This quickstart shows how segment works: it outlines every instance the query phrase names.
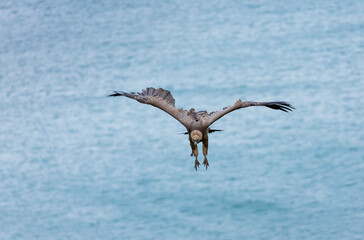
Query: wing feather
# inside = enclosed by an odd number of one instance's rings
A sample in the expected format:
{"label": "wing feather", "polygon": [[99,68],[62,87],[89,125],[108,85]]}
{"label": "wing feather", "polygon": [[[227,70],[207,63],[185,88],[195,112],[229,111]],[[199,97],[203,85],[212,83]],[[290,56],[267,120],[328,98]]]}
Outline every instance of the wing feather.
{"label": "wing feather", "polygon": [[192,121],[192,119],[187,115],[187,111],[180,109],[175,108],[175,100],[170,92],[161,88],[157,89],[150,87],[146,89],[143,89],[141,93],[130,92],[130,93],[120,91],[116,91],[108,96],[113,96],[111,97],[120,96],[124,96],[135,100],[139,102],[144,104],[148,104],[158,108],[166,112],[177,120],[188,129]]}
{"label": "wing feather", "polygon": [[234,105],[227,107],[225,107],[222,111],[218,111],[210,113],[207,121],[208,125],[209,126],[222,117],[227,114],[238,109],[243,108],[254,106],[263,106],[276,110],[280,110],[286,112],[291,111],[296,108],[291,105],[288,103],[280,101],[278,102],[256,102],[242,101],[239,99],[240,100],[236,101]]}

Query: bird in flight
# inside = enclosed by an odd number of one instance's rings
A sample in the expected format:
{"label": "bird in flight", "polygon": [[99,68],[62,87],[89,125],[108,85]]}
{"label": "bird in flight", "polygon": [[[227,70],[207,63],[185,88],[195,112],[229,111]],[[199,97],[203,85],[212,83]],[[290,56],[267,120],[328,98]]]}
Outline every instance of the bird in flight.
{"label": "bird in flight", "polygon": [[217,131],[222,131],[220,130],[210,129],[210,125],[225,115],[238,109],[254,106],[264,106],[276,110],[280,110],[286,112],[291,111],[295,108],[287,103],[282,101],[274,102],[255,102],[238,100],[231,106],[226,107],[222,110],[209,113],[206,111],[199,111],[197,112],[192,108],[188,111],[181,108],[175,108],[175,100],[170,92],[161,88],[157,89],[150,87],[145,89],[140,93],[130,92],[130,93],[119,91],[115,91],[108,97],[124,96],[135,100],[141,103],[151,105],[164,111],[180,122],[187,130],[186,135],[188,134],[190,144],[192,152],[190,156],[195,156],[195,166],[196,172],[201,163],[198,160],[198,149],[197,144],[202,142],[202,144],[204,159],[203,164],[207,169],[209,165],[207,158],[208,148],[208,134]]}

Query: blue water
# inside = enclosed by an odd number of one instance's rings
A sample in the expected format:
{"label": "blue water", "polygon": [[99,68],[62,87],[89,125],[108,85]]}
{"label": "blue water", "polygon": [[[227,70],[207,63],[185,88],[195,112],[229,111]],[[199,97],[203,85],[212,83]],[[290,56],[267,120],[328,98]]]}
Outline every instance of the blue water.
{"label": "blue water", "polygon": [[[289,239],[364,239],[364,32],[364,1],[264,1],[102,1],[23,1],[0,1],[0,239]],[[264,108],[248,108],[233,113],[216,122],[212,127],[225,130],[210,135],[209,155],[210,169],[195,171],[187,136],[178,134],[186,130],[177,121],[159,110],[126,98],[105,98],[111,90],[137,91],[150,86],[167,88],[174,96],[178,107],[212,111],[221,109],[240,99],[254,101],[284,100],[293,104],[297,110],[289,114]]]}

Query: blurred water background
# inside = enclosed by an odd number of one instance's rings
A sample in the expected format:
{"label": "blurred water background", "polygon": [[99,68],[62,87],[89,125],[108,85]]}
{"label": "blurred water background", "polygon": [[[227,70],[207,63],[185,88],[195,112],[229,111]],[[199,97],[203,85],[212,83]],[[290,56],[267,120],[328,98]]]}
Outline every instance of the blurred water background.
{"label": "blurred water background", "polygon": [[[47,1],[24,0],[20,1],[0,1],[0,239],[347,239],[364,239],[364,233],[364,100],[364,32],[364,1],[265,1],[189,1],[142,0],[104,1]],[[159,110],[126,98],[105,98],[111,90],[138,91],[150,86],[166,88],[172,92],[178,107],[212,111],[231,105],[238,99],[257,101],[285,100],[293,104],[297,110],[289,114],[264,108],[243,109],[221,119],[212,126],[225,131],[210,135],[209,169],[194,170],[187,137],[178,133],[186,131],[177,121]]]}

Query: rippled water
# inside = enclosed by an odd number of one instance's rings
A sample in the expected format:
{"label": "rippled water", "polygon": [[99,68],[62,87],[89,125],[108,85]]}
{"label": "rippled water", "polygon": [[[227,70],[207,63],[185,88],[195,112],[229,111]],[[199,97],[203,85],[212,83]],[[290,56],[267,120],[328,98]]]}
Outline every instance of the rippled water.
{"label": "rippled water", "polygon": [[[363,103],[364,5],[362,1],[197,1],[77,1],[23,1],[0,1],[0,239],[364,239],[364,161]],[[194,170],[188,142],[182,125],[161,111],[125,98],[105,98],[111,90],[137,91],[150,86],[168,88],[174,96],[178,107],[212,111],[228,106],[238,99],[257,101],[283,100],[291,102],[297,110],[288,114],[263,108],[243,109],[221,119],[212,126],[225,131],[211,134],[209,153],[210,169]]]}

